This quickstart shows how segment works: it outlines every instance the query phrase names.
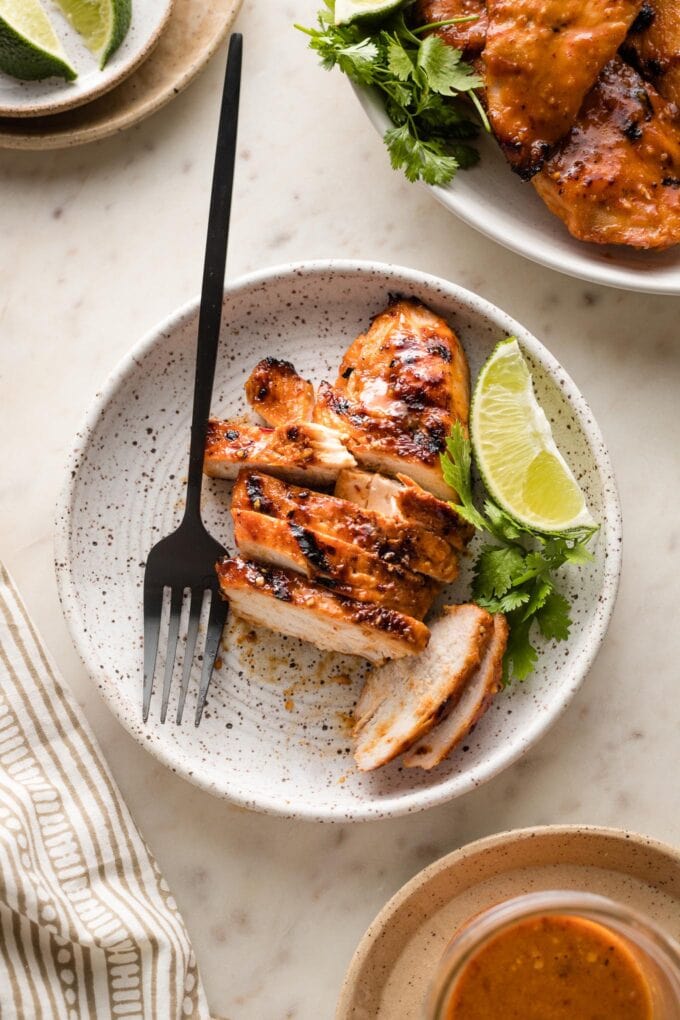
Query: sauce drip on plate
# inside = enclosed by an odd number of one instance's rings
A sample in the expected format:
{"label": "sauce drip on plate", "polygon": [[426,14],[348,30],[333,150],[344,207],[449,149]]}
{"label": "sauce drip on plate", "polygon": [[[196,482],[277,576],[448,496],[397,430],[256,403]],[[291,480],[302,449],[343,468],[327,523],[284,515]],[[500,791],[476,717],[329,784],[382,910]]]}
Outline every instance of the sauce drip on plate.
{"label": "sauce drip on plate", "polygon": [[445,1015],[446,1020],[615,1020],[653,1020],[651,989],[633,952],[622,938],[604,926],[580,917],[564,915],[533,918],[519,922],[492,938],[466,965],[456,985]]}

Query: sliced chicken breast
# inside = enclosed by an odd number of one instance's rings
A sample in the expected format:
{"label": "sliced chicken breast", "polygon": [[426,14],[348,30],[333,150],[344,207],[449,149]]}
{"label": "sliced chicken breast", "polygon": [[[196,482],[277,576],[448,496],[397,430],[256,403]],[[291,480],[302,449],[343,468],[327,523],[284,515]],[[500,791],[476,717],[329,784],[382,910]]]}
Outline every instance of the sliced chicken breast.
{"label": "sliced chicken breast", "polygon": [[239,422],[222,421],[211,419],[208,425],[203,472],[212,477],[235,479],[242,468],[249,466],[287,479],[302,485],[327,486],[333,484],[339,471],[355,465],[355,460],[343,445],[336,431],[311,423],[270,428]]}
{"label": "sliced chicken breast", "polygon": [[311,382],[302,378],[290,362],[268,356],[257,364],[245,384],[245,392],[250,406],[271,426],[283,426],[297,424],[311,421],[314,404],[314,390]]}
{"label": "sliced chicken breast", "polygon": [[442,616],[432,626],[430,643],[424,652],[404,668],[392,662],[369,673],[355,710],[355,760],[362,771],[373,770],[391,761],[431,730],[450,699],[455,698],[481,663],[493,631],[493,618],[488,612],[473,604],[446,607]]}
{"label": "sliced chicken breast", "polygon": [[386,562],[356,545],[322,535],[317,530],[305,527],[290,521],[280,520],[255,511],[232,508],[235,544],[244,558],[299,572],[310,578],[319,579],[336,593],[363,602],[373,602],[420,619],[428,612],[439,590],[439,585],[431,579]]}
{"label": "sliced chicken breast", "polygon": [[272,476],[252,471],[240,472],[232,494],[232,509],[237,510],[252,510],[313,530],[322,536],[355,545],[379,558],[385,564],[420,573],[444,582],[454,581],[458,573],[458,558],[450,543],[417,523],[362,508],[354,502],[291,485]]}
{"label": "sliced chicken breast", "polygon": [[426,647],[430,633],[425,624],[406,615],[377,605],[341,597],[331,591],[309,581],[297,573],[263,566],[237,558],[223,558],[216,567],[222,594],[229,600],[232,611],[247,621],[293,637],[308,641],[322,649],[361,656],[377,663],[393,658],[416,655]]}
{"label": "sliced chicken breast", "polygon": [[459,340],[445,321],[416,300],[394,300],[387,310],[374,319],[368,331],[353,342],[343,359],[335,385],[321,383],[313,420],[339,430],[351,452],[364,466],[390,474],[402,472],[444,499],[452,495],[442,476],[440,457],[453,422],[457,420],[468,425],[470,388],[467,361]]}
{"label": "sliced chicken breast", "polygon": [[474,528],[459,515],[449,504],[428,492],[404,475],[400,475],[395,479],[357,469],[347,469],[339,472],[335,487],[335,495],[384,516],[416,525],[447,542],[456,550],[465,550],[474,533]]}
{"label": "sliced chicken breast", "polygon": [[415,743],[403,757],[404,767],[418,767],[428,770],[442,762],[468,735],[488,708],[501,686],[503,659],[507,645],[508,627],[505,617],[499,614],[493,617],[493,633],[481,663],[455,699],[450,699],[444,716],[427,735]]}
{"label": "sliced chicken breast", "polygon": [[538,172],[551,149],[572,128],[586,95],[594,85],[602,69],[616,54],[640,8],[641,0],[541,0],[487,0],[488,26],[483,57],[487,109],[493,132],[512,167],[526,180]]}

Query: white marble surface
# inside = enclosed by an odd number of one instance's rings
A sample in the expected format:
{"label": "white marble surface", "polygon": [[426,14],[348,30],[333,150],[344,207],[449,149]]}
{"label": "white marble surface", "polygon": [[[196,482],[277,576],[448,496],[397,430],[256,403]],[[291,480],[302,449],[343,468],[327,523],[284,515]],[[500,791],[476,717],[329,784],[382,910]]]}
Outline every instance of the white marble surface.
{"label": "white marble surface", "polygon": [[311,19],[316,0],[246,0],[239,22],[247,45],[236,203],[229,263],[229,275],[288,260],[331,255],[382,259],[429,270],[478,291],[523,322],[553,350],[586,394],[608,439],[619,478],[625,521],[624,571],[618,604],[606,643],[583,689],[561,721],[525,759],[473,795],[420,816],[354,827],[324,827],[247,814],[196,790],[168,773],[125,735],[87,680],[61,616],[52,568],[52,513],[72,435],[98,386],[135,339],[199,290],[212,156],[224,50],[189,91],[154,118],[120,138],[62,154],[0,153],[2,197],[0,259],[0,555],[13,573],[39,627],[98,735],[108,760],[185,913],[214,1013],[232,1020],[329,1020],[346,965],[365,927],[390,895],[422,866],[465,842],[500,829],[551,822],[586,822],[628,827],[678,844],[680,825],[678,786],[680,635],[677,625],[680,474],[678,301],[600,289],[542,270],[507,253],[446,215],[427,194],[394,174],[350,91],[338,75],[321,72],[291,22]]}

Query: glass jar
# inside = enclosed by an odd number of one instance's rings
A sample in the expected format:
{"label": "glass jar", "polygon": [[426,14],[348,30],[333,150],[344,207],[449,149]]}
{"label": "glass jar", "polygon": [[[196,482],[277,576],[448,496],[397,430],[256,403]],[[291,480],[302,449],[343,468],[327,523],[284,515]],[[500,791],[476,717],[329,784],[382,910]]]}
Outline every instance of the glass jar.
{"label": "glass jar", "polygon": [[426,1013],[427,1020],[455,1020],[455,1013],[451,1012],[455,992],[467,966],[481,950],[499,935],[521,922],[542,917],[578,917],[595,923],[611,931],[621,939],[643,973],[650,992],[653,1020],[680,1020],[680,945],[648,918],[634,910],[601,896],[573,891],[546,891],[523,895],[497,904],[470,919],[456,934],[442,957],[430,992]]}

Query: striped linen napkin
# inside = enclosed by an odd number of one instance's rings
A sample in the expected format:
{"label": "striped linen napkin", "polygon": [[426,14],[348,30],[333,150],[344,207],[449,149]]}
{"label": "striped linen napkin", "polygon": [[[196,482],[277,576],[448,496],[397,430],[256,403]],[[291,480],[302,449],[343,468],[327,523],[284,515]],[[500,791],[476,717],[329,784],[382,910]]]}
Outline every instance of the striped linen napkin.
{"label": "striped linen napkin", "polygon": [[4,567],[0,563],[0,1017],[63,1020],[189,1018],[209,1020],[207,1004],[186,929],[168,887],[126,807],[84,717],[57,674]]}

